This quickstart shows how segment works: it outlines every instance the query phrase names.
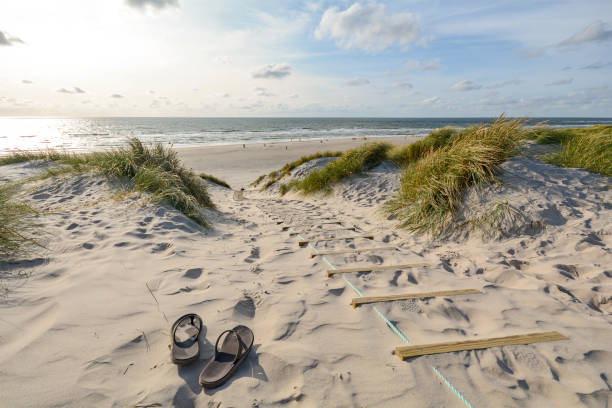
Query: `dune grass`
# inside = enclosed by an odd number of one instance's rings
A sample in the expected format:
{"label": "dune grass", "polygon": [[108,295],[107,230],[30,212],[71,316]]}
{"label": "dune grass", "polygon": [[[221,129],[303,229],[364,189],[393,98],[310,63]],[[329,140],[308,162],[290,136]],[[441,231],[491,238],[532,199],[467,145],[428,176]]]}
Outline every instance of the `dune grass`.
{"label": "dune grass", "polygon": [[267,177],[268,179],[261,189],[262,191],[267,189],[272,185],[290,174],[290,172],[299,166],[309,161],[321,158],[330,157],[339,157],[344,153],[340,151],[325,151],[323,152],[318,152],[314,154],[303,156],[297,160],[286,164],[281,169],[272,172],[267,175],[262,175],[255,180],[251,185],[251,186],[255,187]]}
{"label": "dune grass", "polygon": [[267,176],[264,174],[262,175],[261,175],[254,181],[250,184],[251,187],[255,187]]}
{"label": "dune grass", "polygon": [[231,189],[230,185],[226,182],[212,175],[204,173],[202,173],[198,176],[203,179],[213,183],[226,188]]}
{"label": "dune grass", "polygon": [[0,166],[38,160],[44,160],[58,162],[64,164],[69,165],[78,170],[82,166],[86,165],[87,159],[86,155],[50,150],[40,152],[36,152],[18,151],[6,156],[0,156]]}
{"label": "dune grass", "polygon": [[612,125],[588,132],[581,132],[577,135],[565,138],[561,143],[563,149],[558,153],[554,153],[544,158],[546,162],[563,167],[582,168],[594,173],[609,177],[612,177]]}
{"label": "dune grass", "polygon": [[537,143],[542,144],[562,144],[574,138],[602,133],[608,135],[612,134],[612,125],[595,125],[590,127],[578,128],[568,128],[558,129],[545,126],[537,126],[526,131],[524,135],[527,139],[533,140]]}
{"label": "dune grass", "polygon": [[36,214],[36,210],[28,204],[17,202],[14,197],[15,193],[15,185],[4,185],[0,187],[0,257],[6,257],[18,252],[23,244],[28,242],[35,243],[35,240],[24,232],[33,225],[27,217]]}
{"label": "dune grass", "polygon": [[347,151],[321,169],[312,171],[303,180],[293,180],[281,187],[281,195],[292,189],[308,194],[320,192],[328,193],[333,185],[337,183],[346,177],[374,167],[386,159],[386,155],[391,147],[390,144],[382,142],[371,142]]}
{"label": "dune grass", "polygon": [[387,155],[387,158],[400,167],[407,165],[427,155],[437,149],[448,144],[459,132],[457,129],[450,127],[444,127],[433,131],[427,136],[415,142],[406,145],[394,146],[390,149]]}
{"label": "dune grass", "polygon": [[[76,172],[89,170],[113,177],[128,178],[134,185],[134,190],[150,192],[154,201],[165,201],[201,225],[206,226],[206,221],[199,210],[203,207],[215,208],[209,196],[205,185],[200,178],[192,171],[184,168],[176,152],[172,149],[159,144],[148,146],[144,144],[137,138],[131,138],[126,147],[115,149],[105,152],[78,154],[51,151],[34,153],[19,152],[0,159],[0,165],[4,165],[32,160],[49,160],[68,165]],[[64,173],[68,170],[64,168],[59,170],[50,169],[46,174],[52,176],[60,173]]]}
{"label": "dune grass", "polygon": [[438,236],[450,226],[461,203],[464,191],[469,187],[476,184],[496,181],[495,175],[498,165],[507,158],[511,156],[523,137],[520,120],[506,120],[502,116],[489,126],[473,127],[454,135],[450,143],[433,151],[419,160],[409,164],[402,172],[400,188],[397,197],[386,204],[386,210],[400,220],[401,226],[418,233],[431,233]]}

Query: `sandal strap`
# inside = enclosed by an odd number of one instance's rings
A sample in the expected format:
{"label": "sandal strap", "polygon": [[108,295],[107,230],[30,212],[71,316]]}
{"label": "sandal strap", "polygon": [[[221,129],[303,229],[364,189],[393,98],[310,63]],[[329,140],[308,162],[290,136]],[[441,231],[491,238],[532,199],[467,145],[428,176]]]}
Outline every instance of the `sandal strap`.
{"label": "sandal strap", "polygon": [[215,359],[219,353],[218,346],[220,340],[226,332],[229,335],[234,335],[238,341],[238,345],[239,345],[238,351],[233,361],[235,363],[242,355],[244,350],[247,348],[245,344],[238,333],[238,332],[232,329],[228,329],[221,333],[218,337],[215,344]]}
{"label": "sandal strap", "polygon": [[[193,313],[189,313],[182,316],[175,321],[172,326],[172,337],[173,343],[177,344],[176,339],[176,331],[180,323],[187,318],[190,318],[191,325],[197,328],[198,332],[196,339],[198,338],[202,328],[202,321],[199,315]],[[197,320],[197,325],[196,323]]]}

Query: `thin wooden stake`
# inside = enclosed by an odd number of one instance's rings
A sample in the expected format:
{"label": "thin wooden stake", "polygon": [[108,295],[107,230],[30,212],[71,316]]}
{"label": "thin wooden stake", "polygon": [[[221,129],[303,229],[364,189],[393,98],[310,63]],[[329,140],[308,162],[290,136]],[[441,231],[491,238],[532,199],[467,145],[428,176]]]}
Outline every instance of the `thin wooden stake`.
{"label": "thin wooden stake", "polygon": [[327,278],[335,274],[349,273],[364,272],[372,271],[389,270],[395,270],[412,268],[421,267],[427,267],[431,265],[424,263],[416,263],[412,264],[390,265],[375,265],[359,267],[355,268],[335,269],[327,269]]}
{"label": "thin wooden stake", "polygon": [[355,239],[359,238],[372,239],[374,238],[373,235],[352,235],[354,236],[335,237],[331,238],[313,239],[306,240],[302,241],[299,241],[298,243],[300,247],[306,246],[309,242],[321,242],[338,240]]}
{"label": "thin wooden stake", "polygon": [[545,342],[561,340],[567,340],[567,337],[555,331],[550,332],[543,332],[483,339],[441,343],[422,345],[396,347],[394,352],[400,359],[405,360],[409,358],[424,355],[470,350],[481,349],[511,345],[522,345],[540,342]]}
{"label": "thin wooden stake", "polygon": [[331,255],[337,254],[356,253],[368,251],[385,250],[398,250],[398,248],[393,246],[388,247],[368,248],[358,248],[342,250],[321,251],[319,252],[311,252],[310,257],[313,258],[316,256]]}
{"label": "thin wooden stake", "polygon": [[281,231],[285,231],[289,229],[289,228],[304,227],[311,227],[320,225],[337,224],[342,224],[342,222],[338,221],[329,222],[325,221],[327,222],[322,222],[315,224],[299,224],[288,226],[284,226]]}
{"label": "thin wooden stake", "polygon": [[481,291],[474,289],[461,289],[459,290],[451,290],[428,292],[421,293],[403,294],[383,296],[353,298],[351,305],[355,308],[361,304],[365,304],[382,302],[399,300],[416,299],[447,296],[474,294],[481,294]]}
{"label": "thin wooden stake", "polygon": [[290,232],[290,236],[292,236],[300,234],[305,234],[311,232],[319,233],[320,232],[333,232],[349,230],[350,231],[355,231],[356,227],[352,226],[354,227],[349,227],[334,229],[321,230],[309,231],[294,232]]}

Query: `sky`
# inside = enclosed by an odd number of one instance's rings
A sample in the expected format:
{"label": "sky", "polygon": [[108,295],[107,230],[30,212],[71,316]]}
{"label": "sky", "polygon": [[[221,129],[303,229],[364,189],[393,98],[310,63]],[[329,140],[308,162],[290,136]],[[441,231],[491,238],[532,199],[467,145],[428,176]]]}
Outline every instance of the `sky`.
{"label": "sky", "polygon": [[437,0],[369,1],[169,0],[0,0],[0,116],[76,116],[299,117],[303,116],[370,117],[491,117],[503,112],[511,116],[561,116],[612,117],[612,2],[608,0],[448,1]]}

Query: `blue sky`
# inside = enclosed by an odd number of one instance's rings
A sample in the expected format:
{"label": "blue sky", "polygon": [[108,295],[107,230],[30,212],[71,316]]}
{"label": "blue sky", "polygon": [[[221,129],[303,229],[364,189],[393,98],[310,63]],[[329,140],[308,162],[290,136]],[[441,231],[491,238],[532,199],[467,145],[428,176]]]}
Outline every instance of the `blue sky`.
{"label": "blue sky", "polygon": [[612,116],[612,1],[305,1],[231,0],[219,2],[188,0],[67,0],[52,2],[35,0],[7,0],[0,3],[0,116],[383,116],[406,117],[439,116],[495,116],[502,112],[518,116]]}

